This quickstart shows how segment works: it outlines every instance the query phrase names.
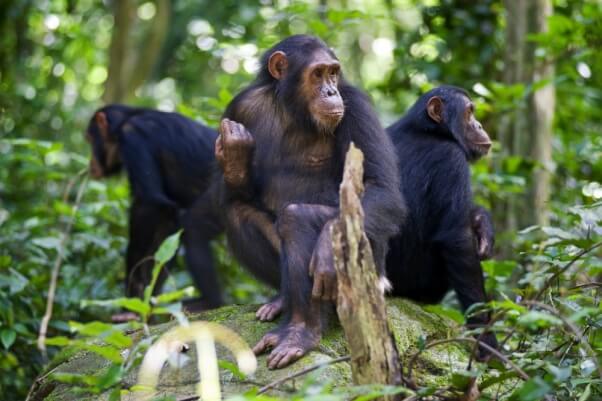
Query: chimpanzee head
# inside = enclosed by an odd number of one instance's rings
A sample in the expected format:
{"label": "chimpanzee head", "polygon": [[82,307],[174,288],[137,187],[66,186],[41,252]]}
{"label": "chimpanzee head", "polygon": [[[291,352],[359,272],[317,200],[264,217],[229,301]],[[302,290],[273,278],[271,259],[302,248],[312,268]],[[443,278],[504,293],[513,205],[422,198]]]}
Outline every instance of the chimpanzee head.
{"label": "chimpanzee head", "polygon": [[91,119],[88,125],[85,136],[92,148],[92,152],[90,162],[90,173],[93,178],[101,178],[109,176],[119,172],[122,166],[116,128],[120,126],[121,122],[129,110],[126,106],[114,105],[110,105],[97,110]]}
{"label": "chimpanzee head", "polygon": [[278,102],[283,105],[297,124],[314,132],[332,134],[344,116],[345,106],[339,90],[339,85],[342,80],[340,64],[333,51],[323,42],[317,38],[305,35],[294,35],[277,44],[264,55],[260,78],[273,81]]}
{"label": "chimpanzee head", "polygon": [[451,136],[465,151],[469,161],[474,161],[487,154],[492,144],[491,140],[479,121],[475,118],[474,111],[474,105],[467,93],[463,89],[450,86],[442,86],[428,92],[428,93],[422,97],[426,100],[426,111],[431,121],[438,126],[438,132],[442,132]]}

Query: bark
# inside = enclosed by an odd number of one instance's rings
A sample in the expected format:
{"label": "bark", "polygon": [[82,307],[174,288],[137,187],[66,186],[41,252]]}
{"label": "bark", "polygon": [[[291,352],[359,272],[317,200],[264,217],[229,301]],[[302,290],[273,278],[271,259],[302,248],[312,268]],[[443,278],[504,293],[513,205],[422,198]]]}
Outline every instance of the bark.
{"label": "bark", "polygon": [[136,0],[120,0],[113,3],[114,11],[114,27],[109,52],[109,59],[108,76],[103,97],[105,103],[125,102],[132,97],[137,89],[148,80],[156,64],[169,29],[169,24],[171,16],[171,6],[169,0],[156,0],[156,14],[150,22],[150,26],[135,44],[132,39],[134,28],[136,24]]}
{"label": "bark", "polygon": [[156,64],[169,29],[169,24],[171,17],[171,8],[169,0],[155,0],[156,8],[156,13],[152,20],[152,22],[137,58],[129,74],[130,76],[127,94],[131,94],[149,78]]}
{"label": "bark", "polygon": [[[343,179],[340,189],[340,217],[333,226],[332,233],[335,268],[337,272],[338,286],[337,312],[343,328],[351,356],[352,380],[357,384],[382,384],[397,385],[401,384],[401,368],[398,352],[391,333],[386,313],[384,294],[379,282],[369,241],[363,229],[364,216],[360,197],[363,191],[363,153],[352,144],[347,154]],[[399,398],[391,396],[384,399],[393,400]]]}
{"label": "bark", "polygon": [[122,102],[126,95],[126,85],[127,79],[125,66],[127,65],[130,56],[131,58],[129,42],[131,29],[134,23],[136,7],[135,1],[131,0],[120,0],[113,2],[114,23],[109,53],[108,77],[105,86],[105,91],[103,95],[103,102],[110,103]]}
{"label": "bark", "polygon": [[[552,154],[552,128],[555,103],[555,89],[552,81],[554,74],[554,66],[551,60],[536,57],[537,46],[528,40],[528,35],[547,32],[547,19],[553,12],[552,0],[504,0],[506,12],[506,47],[504,57],[504,68],[503,80],[506,85],[524,84],[525,88],[537,88],[519,106],[514,112],[501,118],[499,138],[503,148],[504,155],[516,155],[533,162],[535,166],[531,174],[527,179],[527,189],[524,197],[515,197],[505,202],[500,213],[504,217],[503,228],[512,231],[534,224],[543,225],[548,224],[548,201],[550,196],[551,172],[553,167]],[[541,87],[542,82],[550,81]]]}
{"label": "bark", "polygon": [[[503,82],[508,85],[527,82],[528,76],[526,61],[527,49],[526,37],[527,33],[527,22],[528,0],[504,0],[506,12],[506,29],[505,33],[506,45],[504,53],[504,65]],[[503,155],[507,156],[511,154],[527,157],[528,144],[526,109],[526,104],[522,104],[513,113],[504,115],[501,119],[499,126],[499,139],[502,146]],[[501,206],[502,211],[498,214],[504,217],[503,226],[505,230],[514,231],[518,229],[520,216],[524,216],[529,211],[519,209],[520,204],[525,204],[514,197],[509,199]]]}
{"label": "bark", "polygon": [[[535,85],[546,81],[544,86],[533,92],[529,105],[530,111],[529,115],[532,138],[531,155],[536,164],[533,174],[533,182],[530,194],[530,206],[534,212],[534,220],[537,225],[549,225],[547,204],[550,197],[551,174],[553,170],[552,149],[553,121],[555,106],[555,87],[553,81],[555,71],[553,61],[546,58],[536,60],[534,55],[532,80]],[[553,6],[551,0],[537,0],[532,3],[532,8],[530,16],[531,21],[529,25],[533,27],[535,33],[548,32],[547,18],[553,14]]]}

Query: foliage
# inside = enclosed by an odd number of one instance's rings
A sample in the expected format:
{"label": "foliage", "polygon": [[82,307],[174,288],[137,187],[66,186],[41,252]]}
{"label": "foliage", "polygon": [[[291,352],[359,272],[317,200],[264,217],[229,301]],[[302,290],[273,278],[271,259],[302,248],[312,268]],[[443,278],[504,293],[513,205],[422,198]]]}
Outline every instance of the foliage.
{"label": "foliage", "polygon": [[[99,106],[108,74],[108,52],[114,23],[110,6],[115,2],[9,0],[0,5],[0,373],[0,392],[8,399],[21,399],[47,361],[34,348],[44,310],[51,272],[61,248],[64,252],[50,328],[50,357],[64,344],[88,348],[109,360],[111,368],[98,377],[62,377],[92,392],[119,387],[120,377],[133,366],[134,357],[123,358],[119,352],[128,343],[116,326],[108,325],[110,307],[124,307],[142,314],[145,322],[152,313],[175,315],[182,319],[177,302],[191,283],[180,264],[171,274],[162,298],[137,301],[121,298],[124,272],[123,255],[127,241],[128,186],[124,177],[103,181],[88,181],[84,173],[88,151],[83,132],[93,110]],[[501,119],[522,113],[534,86],[503,84],[505,31],[508,25],[502,0],[469,3],[460,0],[240,1],[171,1],[171,24],[149,80],[125,101],[175,111],[214,124],[231,98],[254,74],[260,53],[282,36],[298,33],[318,34],[336,49],[348,78],[368,90],[385,124],[397,119],[422,91],[440,83],[457,84],[473,91],[479,117],[494,138]],[[487,369],[513,381],[515,388],[503,395],[513,400],[534,400],[553,393],[557,400],[594,400],[602,397],[601,382],[595,365],[600,363],[600,281],[602,266],[600,247],[571,260],[602,240],[602,125],[599,116],[602,105],[602,5],[596,0],[555,0],[549,33],[529,37],[539,57],[552,56],[556,69],[555,84],[558,100],[554,118],[554,178],[550,206],[551,226],[498,232],[497,243],[505,252],[484,264],[488,289],[495,299],[489,306],[500,319],[492,326],[505,341],[504,354],[531,377],[525,382],[516,380],[516,372],[493,362]],[[509,153],[496,144],[493,155],[473,166],[473,180],[478,202],[490,208],[526,191],[533,162]],[[261,302],[269,293],[234,263],[222,238],[213,244],[228,302]],[[348,389],[334,389],[310,379],[294,399],[343,399]],[[142,41],[153,2],[136,2],[136,37]],[[434,310],[462,321],[452,296]],[[76,207],[73,230],[67,235],[65,229]],[[249,393],[236,399],[269,399]],[[80,205],[74,204],[79,189],[85,191]],[[482,378],[485,367],[470,372]]]}

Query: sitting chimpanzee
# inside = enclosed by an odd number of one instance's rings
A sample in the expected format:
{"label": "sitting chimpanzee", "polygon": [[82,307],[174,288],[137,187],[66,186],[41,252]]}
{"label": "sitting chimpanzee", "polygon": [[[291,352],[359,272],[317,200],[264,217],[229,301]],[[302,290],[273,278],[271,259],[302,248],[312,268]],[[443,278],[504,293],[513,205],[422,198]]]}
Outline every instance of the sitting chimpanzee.
{"label": "sitting chimpanzee", "polygon": [[[493,240],[493,228],[490,217],[485,209],[474,206],[470,182],[469,164],[487,153],[491,145],[490,139],[474,115],[474,106],[465,90],[443,85],[426,93],[411,107],[404,117],[387,129],[398,155],[402,184],[401,189],[407,203],[409,213],[399,235],[390,241],[391,248],[387,257],[387,276],[392,285],[392,294],[427,303],[439,302],[450,288],[454,289],[464,311],[475,303],[486,302],[483,274],[479,259],[490,256]],[[469,325],[481,325],[487,323],[487,314],[478,314],[468,319]],[[489,345],[496,346],[495,336],[490,333],[483,337]]]}
{"label": "sitting chimpanzee", "polygon": [[[125,167],[130,182],[132,197],[129,225],[130,234],[127,255],[126,296],[142,297],[145,286],[149,284],[153,263],[150,257],[164,239],[184,227],[183,239],[188,269],[201,293],[201,302],[194,307],[207,308],[221,306],[222,300],[212,259],[209,241],[223,230],[220,220],[213,212],[208,186],[215,167],[214,146],[217,135],[215,131],[178,114],[120,105],[108,105],[96,111],[88,126],[86,136],[92,148],[90,167],[91,175],[96,178],[112,175]],[[159,290],[166,275],[163,271],[155,289]],[[129,317],[125,315],[116,315],[117,319]]]}
{"label": "sitting chimpanzee", "polygon": [[273,349],[267,360],[269,368],[281,368],[299,358],[317,345],[321,337],[322,321],[336,294],[336,282],[329,231],[332,222],[338,215],[338,190],[342,177],[344,157],[352,141],[365,155],[363,208],[365,212],[365,230],[371,242],[377,266],[383,275],[388,239],[397,232],[404,211],[393,148],[366,96],[343,79],[339,62],[331,49],[315,37],[298,35],[287,38],[265,53],[256,81],[237,95],[226,110],[216,145],[216,155],[224,173],[224,193],[227,235],[234,252],[241,262],[266,281],[276,286],[281,280],[281,290],[287,315],[280,327],[264,336],[254,349],[257,354]]}

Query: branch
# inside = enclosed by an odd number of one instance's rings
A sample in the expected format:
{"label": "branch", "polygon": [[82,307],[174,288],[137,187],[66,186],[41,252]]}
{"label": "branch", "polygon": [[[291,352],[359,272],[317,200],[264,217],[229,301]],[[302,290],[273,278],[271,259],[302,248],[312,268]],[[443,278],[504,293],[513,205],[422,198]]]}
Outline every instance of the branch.
{"label": "branch", "polygon": [[300,371],[292,373],[265,386],[259,389],[258,394],[262,394],[271,389],[287,381],[298,377],[323,367],[342,362],[350,361],[351,357],[348,355],[341,357],[324,362],[319,363],[306,368]]}
{"label": "branch", "polygon": [[[85,175],[84,179],[80,185],[77,193],[70,220],[69,220],[65,229],[61,236],[57,251],[57,254],[51,275],[51,279],[48,292],[46,310],[41,322],[37,344],[38,348],[42,353],[45,359],[47,359],[47,355],[45,341],[49,322],[52,316],[53,308],[53,304],[55,296],[59,272],[63,262],[65,246],[69,238],[82,197],[88,181],[88,175]],[[72,178],[73,182],[80,177],[79,173],[76,177]],[[74,185],[69,182],[68,187]]]}
{"label": "branch", "polygon": [[516,371],[523,380],[529,380],[530,376],[496,349],[483,342],[481,342],[473,338],[460,337],[458,338],[454,338],[442,340],[434,341],[428,344],[421,350],[415,353],[411,359],[408,366],[408,373],[407,380],[411,382],[412,380],[412,369],[419,355],[424,351],[430,348],[447,343],[460,342],[465,342],[476,343],[487,350],[492,354],[499,358],[502,361],[508,364],[512,369]]}
{"label": "branch", "polygon": [[582,257],[588,253],[596,249],[601,246],[602,246],[602,242],[598,242],[589,248],[582,250],[571,259],[567,264],[554,274],[546,281],[544,285],[538,292],[533,299],[538,300],[543,294],[559,276],[565,272],[575,263]]}
{"label": "branch", "polygon": [[602,380],[602,368],[598,361],[598,357],[596,353],[591,347],[589,343],[585,338],[577,326],[561,314],[553,307],[543,303],[535,301],[524,300],[522,303],[539,308],[544,309],[558,318],[569,328],[571,329],[579,340],[590,356],[597,368],[599,376]]}

